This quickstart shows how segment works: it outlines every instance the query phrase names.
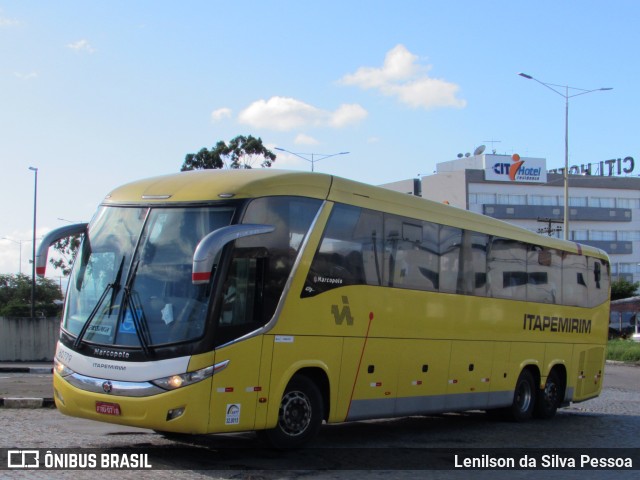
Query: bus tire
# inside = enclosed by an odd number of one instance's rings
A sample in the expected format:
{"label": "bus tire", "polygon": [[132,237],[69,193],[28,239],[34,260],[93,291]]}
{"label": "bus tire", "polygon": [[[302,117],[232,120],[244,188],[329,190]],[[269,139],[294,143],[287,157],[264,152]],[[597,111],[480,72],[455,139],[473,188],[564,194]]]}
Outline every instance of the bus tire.
{"label": "bus tire", "polygon": [[530,370],[524,369],[520,374],[516,383],[512,405],[508,408],[509,418],[514,421],[519,422],[528,420],[532,417],[536,403],[536,394],[537,390],[534,378]]}
{"label": "bus tire", "polygon": [[549,419],[555,416],[557,410],[562,402],[564,395],[564,386],[561,378],[558,374],[556,370],[552,370],[549,374],[546,381],[544,389],[538,392],[534,413],[534,417],[542,419]]}
{"label": "bus tire", "polygon": [[321,426],[323,417],[323,402],[321,392],[311,379],[303,375],[295,375],[287,385],[280,404],[278,416],[278,422],[275,428],[258,432],[260,438],[271,446],[280,449],[301,447],[312,439],[317,433]]}

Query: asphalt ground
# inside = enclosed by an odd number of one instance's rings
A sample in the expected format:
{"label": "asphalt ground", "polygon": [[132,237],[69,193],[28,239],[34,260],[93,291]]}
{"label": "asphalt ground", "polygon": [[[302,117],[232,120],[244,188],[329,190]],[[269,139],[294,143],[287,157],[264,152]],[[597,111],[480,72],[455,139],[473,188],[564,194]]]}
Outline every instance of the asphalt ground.
{"label": "asphalt ground", "polygon": [[50,407],[54,406],[53,397],[52,374],[53,364],[48,362],[39,362],[37,363],[0,363],[0,407],[13,408],[35,408]]}

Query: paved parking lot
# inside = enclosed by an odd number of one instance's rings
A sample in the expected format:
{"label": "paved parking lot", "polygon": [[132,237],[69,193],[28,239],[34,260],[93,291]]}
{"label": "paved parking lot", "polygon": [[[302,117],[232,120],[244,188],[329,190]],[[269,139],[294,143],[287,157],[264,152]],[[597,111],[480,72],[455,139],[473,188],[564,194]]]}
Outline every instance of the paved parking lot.
{"label": "paved parking lot", "polygon": [[[231,478],[264,479],[309,477],[314,478],[351,478],[362,476],[365,471],[367,478],[425,478],[427,472],[420,470],[419,455],[432,455],[452,449],[458,451],[494,448],[534,449],[543,448],[561,452],[611,448],[640,452],[640,367],[608,364],[605,373],[605,387],[601,397],[560,410],[552,421],[533,421],[522,424],[496,421],[481,412],[414,417],[325,426],[316,441],[307,449],[295,452],[276,452],[264,449],[253,434],[215,435],[168,439],[148,430],[117,426],[62,416],[56,409],[0,409],[0,423],[3,432],[0,448],[69,448],[73,451],[89,451],[94,448],[113,452],[128,448],[152,452],[154,466],[179,469],[180,478]],[[574,479],[597,478],[636,478],[639,472],[566,470],[558,471],[480,471],[468,472],[436,470],[428,472],[430,478],[480,478],[551,478]],[[173,478],[177,473],[174,469],[137,472],[74,472],[74,478],[133,478]],[[18,472],[0,470],[0,478],[51,478],[66,472]],[[49,380],[48,376],[30,375],[35,384]],[[28,380],[17,374],[12,381]]]}

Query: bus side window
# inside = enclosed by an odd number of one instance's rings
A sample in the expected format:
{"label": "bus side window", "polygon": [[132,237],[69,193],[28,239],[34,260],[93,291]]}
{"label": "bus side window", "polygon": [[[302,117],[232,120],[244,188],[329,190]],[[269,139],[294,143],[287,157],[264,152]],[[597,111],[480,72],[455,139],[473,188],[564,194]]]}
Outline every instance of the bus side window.
{"label": "bus side window", "polygon": [[419,271],[424,278],[421,283],[423,290],[432,291],[438,291],[440,287],[440,268],[439,245],[440,225],[430,222],[423,222],[422,227],[422,241],[419,246],[420,256],[417,265]]}
{"label": "bus side window", "polygon": [[348,285],[381,285],[382,281],[383,254],[382,247],[382,234],[383,228],[382,213],[347,205],[335,204],[327,224],[319,247],[312,262],[301,297],[313,296],[326,291]]}
{"label": "bus side window", "polygon": [[501,298],[517,300],[526,300],[527,296],[527,285],[528,281],[527,270],[527,244],[518,241],[494,237],[488,254],[487,267],[488,291],[490,296],[494,298]]}
{"label": "bus side window", "polygon": [[389,286],[426,291],[437,291],[439,287],[439,267],[438,240],[439,226],[433,223],[392,215],[385,215],[385,231],[386,241],[385,250],[386,282]]}
{"label": "bus side window", "polygon": [[489,239],[488,235],[468,230],[465,230],[463,237],[462,268],[458,284],[458,289],[460,293],[469,294],[480,296],[486,296],[487,292],[487,278],[486,274],[487,262],[487,251]]}
{"label": "bus side window", "polygon": [[588,294],[588,288],[586,283],[587,273],[587,260],[586,256],[569,253],[565,253],[563,260],[563,278],[562,283],[563,285],[562,300],[563,305],[572,305],[579,306],[584,304]]}
{"label": "bus side window", "polygon": [[458,288],[458,282],[460,255],[460,250],[462,242],[462,230],[454,227],[442,226],[440,229],[439,241],[440,269],[439,280],[441,292],[450,293],[456,293]]}
{"label": "bus side window", "polygon": [[223,287],[222,298],[222,304],[219,322],[220,325],[240,326],[260,321],[259,310],[255,307],[261,296],[262,275],[258,275],[258,265],[260,258],[243,258],[235,257],[233,261],[228,275]]}
{"label": "bus side window", "polygon": [[527,254],[527,300],[531,302],[555,304],[559,303],[561,298],[561,282],[562,278],[561,274],[562,270],[561,256],[554,250],[533,245],[529,245],[529,250]]}
{"label": "bus side window", "polygon": [[264,313],[264,304],[267,287],[265,277],[267,262],[264,249],[256,249],[252,248],[236,249],[230,267],[222,288],[218,318],[217,317],[216,344],[220,345],[250,332],[262,326],[268,319]]}
{"label": "bus side window", "polygon": [[609,295],[609,281],[610,275],[608,263],[596,258],[588,257],[587,260],[588,269],[587,284],[589,299],[589,306],[594,307],[599,305],[606,301],[606,300]]}

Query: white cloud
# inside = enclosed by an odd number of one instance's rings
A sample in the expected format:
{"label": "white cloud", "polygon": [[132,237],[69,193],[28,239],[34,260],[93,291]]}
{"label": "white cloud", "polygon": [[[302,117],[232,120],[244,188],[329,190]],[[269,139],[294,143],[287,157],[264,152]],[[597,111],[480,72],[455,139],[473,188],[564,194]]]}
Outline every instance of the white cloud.
{"label": "white cloud", "polygon": [[455,98],[460,86],[439,79],[427,78],[423,78],[401,85],[390,85],[381,91],[387,95],[395,96],[403,103],[415,108],[421,107],[427,109],[442,107],[449,107],[462,108],[466,106],[466,101],[461,99]]}
{"label": "white cloud", "polygon": [[380,88],[393,82],[401,81],[414,76],[422,69],[415,63],[418,57],[410,52],[402,45],[398,45],[386,54],[384,63],[382,68],[368,67],[361,67],[355,73],[345,75],[341,81],[346,84],[358,86],[364,89],[375,88]]}
{"label": "white cloud", "polygon": [[14,72],[14,76],[20,79],[25,80],[30,80],[38,77],[38,73],[36,72],[23,73],[19,72]]}
{"label": "white cloud", "polygon": [[387,53],[382,67],[361,67],[354,73],[346,75],[339,81],[346,85],[352,85],[364,89],[376,89],[385,95],[395,97],[401,102],[414,108],[421,108],[428,109],[440,107],[449,107],[462,108],[466,106],[466,101],[455,97],[459,89],[458,85],[441,79],[431,78],[428,73],[432,66],[424,66],[417,63],[418,57],[410,52],[402,45],[398,45]]}
{"label": "white cloud", "polygon": [[298,145],[318,145],[319,141],[312,137],[308,135],[304,134],[300,133],[302,134],[298,134],[294,140],[294,143]]}
{"label": "white cloud", "polygon": [[290,97],[275,96],[267,100],[257,100],[240,112],[238,119],[240,123],[259,128],[267,128],[282,131],[288,131],[304,127],[322,127],[327,126],[340,128],[359,121],[366,117],[367,113],[365,109],[358,105],[342,105],[334,112],[327,111]]}
{"label": "white cloud", "polygon": [[332,113],[329,123],[332,127],[340,128],[349,124],[356,123],[364,119],[369,114],[364,108],[357,104],[342,104],[336,111]]}
{"label": "white cloud", "polygon": [[96,50],[91,46],[87,40],[83,39],[73,43],[67,44],[67,47],[78,52],[85,52],[91,54],[95,52]]}
{"label": "white cloud", "polygon": [[220,121],[226,118],[230,118],[232,114],[232,110],[228,108],[225,107],[214,110],[211,114],[211,117],[213,121]]}
{"label": "white cloud", "polygon": [[3,15],[1,9],[0,12],[0,28],[11,27],[13,27],[19,25],[20,23],[19,21],[14,19],[8,18]]}
{"label": "white cloud", "polygon": [[317,125],[323,115],[321,110],[298,100],[287,97],[272,97],[268,100],[258,100],[254,102],[240,113],[238,118],[241,123],[257,127],[272,128],[270,129],[285,131],[310,125]]}

